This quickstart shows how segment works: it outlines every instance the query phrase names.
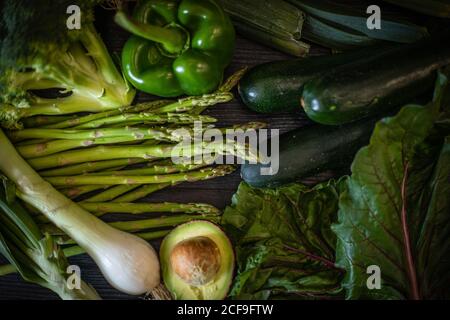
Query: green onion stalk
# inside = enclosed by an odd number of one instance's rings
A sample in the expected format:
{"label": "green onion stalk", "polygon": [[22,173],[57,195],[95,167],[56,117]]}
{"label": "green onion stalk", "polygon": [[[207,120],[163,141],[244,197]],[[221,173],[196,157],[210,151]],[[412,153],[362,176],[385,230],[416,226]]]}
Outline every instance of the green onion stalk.
{"label": "green onion stalk", "polygon": [[[220,216],[216,210],[214,212],[202,214],[189,214],[172,216],[168,216],[132,221],[121,221],[107,223],[110,225],[120,230],[128,232],[136,232],[133,234],[144,240],[149,241],[159,239],[165,237],[170,231],[170,229],[163,230],[149,231],[146,232],[142,230],[166,228],[171,227],[197,220],[204,220],[216,223],[220,223]],[[53,237],[58,242],[62,245],[73,245],[63,249],[64,254],[66,257],[70,257],[86,253],[84,249],[76,245],[76,242],[71,239],[67,239],[65,233],[58,229],[54,225],[48,224],[40,226],[42,230]],[[0,267],[0,276],[7,275],[15,272],[18,270],[12,265],[4,265]]]}
{"label": "green onion stalk", "polygon": [[[86,251],[76,244],[76,242],[71,239],[66,239],[66,237],[51,236],[57,244],[62,246],[66,246],[71,245],[62,249],[65,257],[71,257],[79,255],[86,253]],[[144,240],[149,241],[160,239],[166,236],[171,230],[170,229],[166,230],[163,230],[144,232],[135,233],[136,236]],[[9,265],[4,265],[0,266],[0,277],[6,275],[17,272],[19,269],[10,263]]]}
{"label": "green onion stalk", "polygon": [[51,236],[43,234],[33,219],[26,210],[15,198],[15,186],[8,180],[4,177],[0,177],[0,251],[12,265],[0,266],[0,275],[4,275],[12,272],[18,271],[24,280],[40,285],[53,291],[61,298],[65,300],[97,300],[101,298],[94,289],[88,284],[81,280],[79,288],[68,286],[69,281],[67,271],[68,263],[62,250],[55,242]]}
{"label": "green onion stalk", "polygon": [[21,200],[38,210],[48,218],[52,223],[63,231],[88,253],[96,263],[108,282],[114,287],[124,293],[138,295],[151,292],[155,290],[161,290],[160,277],[160,266],[156,252],[149,243],[128,233],[121,231],[102,221],[60,193],[38,175],[18,153],[3,132],[0,129],[0,151],[8,156],[0,157],[0,169],[17,187],[16,193]]}

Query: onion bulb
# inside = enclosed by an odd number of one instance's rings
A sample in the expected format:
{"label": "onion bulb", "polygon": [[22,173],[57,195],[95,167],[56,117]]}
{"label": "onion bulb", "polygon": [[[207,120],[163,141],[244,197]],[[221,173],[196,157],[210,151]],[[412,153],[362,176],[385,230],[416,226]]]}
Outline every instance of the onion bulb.
{"label": "onion bulb", "polygon": [[148,243],[137,237],[113,228],[88,212],[60,193],[44,180],[22,159],[0,128],[0,171],[16,184],[19,197],[26,202],[40,211],[51,221],[73,239],[92,257],[109,283],[115,288],[127,294],[138,295],[152,292],[160,283],[160,266],[156,252]]}

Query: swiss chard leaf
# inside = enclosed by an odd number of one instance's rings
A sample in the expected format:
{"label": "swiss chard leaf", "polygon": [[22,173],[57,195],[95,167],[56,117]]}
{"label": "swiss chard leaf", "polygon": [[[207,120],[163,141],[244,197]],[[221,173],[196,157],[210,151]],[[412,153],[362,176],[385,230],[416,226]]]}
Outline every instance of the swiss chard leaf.
{"label": "swiss chard leaf", "polygon": [[421,207],[426,208],[416,214],[423,214],[423,218],[417,232],[418,236],[416,240],[417,264],[417,277],[421,279],[419,288],[422,296],[429,299],[450,299],[450,210],[450,138],[447,137],[442,148],[439,158],[434,170],[433,175],[424,191],[422,199],[420,199]]}
{"label": "swiss chard leaf", "polygon": [[[336,252],[337,265],[348,271],[342,283],[346,290],[347,298],[399,299],[442,298],[444,293],[448,291],[450,275],[450,167],[448,139],[444,143],[445,135],[435,122],[442,120],[439,108],[442,101],[442,95],[448,91],[446,78],[441,74],[438,80],[435,101],[426,107],[414,105],[405,106],[396,116],[382,120],[376,126],[369,145],[358,152],[352,166],[352,175],[347,181],[339,203],[339,223],[332,227],[338,238]],[[367,283],[368,279],[367,268],[374,265],[381,269],[381,288],[369,290]]]}
{"label": "swiss chard leaf", "polygon": [[341,293],[340,281],[343,274],[334,264],[336,239],[330,227],[337,215],[339,189],[342,182],[331,182],[311,188],[298,184],[294,184],[276,189],[255,189],[243,182],[234,196],[232,205],[225,210],[222,224],[235,244],[238,263],[238,273],[230,297],[237,299],[274,299],[278,298],[313,299],[339,297]]}

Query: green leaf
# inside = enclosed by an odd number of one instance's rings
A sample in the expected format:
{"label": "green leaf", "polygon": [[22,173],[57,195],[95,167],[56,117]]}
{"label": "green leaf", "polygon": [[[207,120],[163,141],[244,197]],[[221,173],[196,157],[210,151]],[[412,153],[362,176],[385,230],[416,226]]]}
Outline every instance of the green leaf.
{"label": "green leaf", "polygon": [[[433,103],[426,107],[414,105],[405,106],[396,116],[382,120],[376,126],[369,145],[358,152],[352,165],[352,174],[341,195],[339,205],[339,222],[332,227],[338,238],[336,252],[336,263],[347,271],[343,284],[348,299],[413,299],[442,297],[443,292],[448,290],[450,271],[449,255],[450,251],[450,204],[450,186],[448,143],[444,144],[443,130],[437,130],[435,123],[441,112],[442,95],[448,93],[446,78],[440,75],[437,84],[436,96]],[[367,267],[377,265],[381,271],[381,289],[368,289],[367,282],[368,278]]]}
{"label": "green leaf", "polygon": [[419,236],[416,242],[418,276],[421,280],[421,292],[423,296],[432,299],[450,299],[450,226],[450,137],[447,137],[441,152],[432,178],[425,191],[422,201],[422,206],[427,203],[429,204],[425,211],[424,218],[418,231]]}
{"label": "green leaf", "polygon": [[66,271],[68,263],[61,250],[50,236],[42,234],[37,225],[29,214],[15,197],[8,195],[11,185],[3,178],[4,183],[0,187],[0,252],[14,267],[17,270],[24,280],[40,285],[53,291],[59,295],[62,299],[97,299],[99,298],[95,290],[85,283],[81,282],[82,288],[72,290],[67,287],[67,276]]}
{"label": "green leaf", "polygon": [[256,189],[242,182],[233,198],[232,205],[225,210],[222,221],[223,226],[235,244],[238,263],[238,273],[230,296],[235,299],[275,299],[279,298],[302,299],[315,299],[337,297],[341,294],[340,280],[343,272],[334,266],[334,247],[336,239],[330,228],[337,215],[339,191],[342,181],[332,181],[310,188],[296,183],[276,189]]}
{"label": "green leaf", "polygon": [[0,209],[7,218],[11,220],[16,228],[20,230],[15,232],[17,236],[23,238],[23,241],[27,246],[36,248],[39,241],[43,236],[36,224],[25,209],[16,201],[15,192],[15,185],[10,180],[3,176],[0,176],[2,182],[2,186],[0,186]]}
{"label": "green leaf", "polygon": [[13,203],[15,199],[16,195],[16,191],[15,184],[6,177],[0,174],[0,179],[2,182],[3,187],[5,194],[4,196],[7,203]]}
{"label": "green leaf", "polygon": [[36,283],[40,283],[40,278],[36,276],[36,275],[32,268],[29,267],[33,265],[31,258],[30,260],[26,255],[22,254],[20,250],[7,240],[7,239],[4,235],[4,231],[0,225],[0,254],[4,256],[15,268],[25,280]]}

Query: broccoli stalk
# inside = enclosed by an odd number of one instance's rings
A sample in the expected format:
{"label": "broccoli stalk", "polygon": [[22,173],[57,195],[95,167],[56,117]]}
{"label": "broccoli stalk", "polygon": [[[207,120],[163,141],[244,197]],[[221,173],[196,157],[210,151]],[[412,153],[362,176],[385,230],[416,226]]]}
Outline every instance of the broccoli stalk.
{"label": "broccoli stalk", "polygon": [[[3,6],[0,27],[1,42],[0,71],[0,123],[8,128],[21,126],[17,122],[22,118],[39,115],[57,115],[81,112],[99,112],[130,105],[134,97],[135,92],[117,69],[93,23],[93,7],[97,1],[87,0],[65,1],[36,0],[32,1],[18,0],[6,0]],[[66,28],[67,6],[77,4],[81,9],[81,30],[70,30]],[[57,89],[65,95],[54,98],[43,97],[36,90]],[[50,8],[50,14],[46,8]]]}

